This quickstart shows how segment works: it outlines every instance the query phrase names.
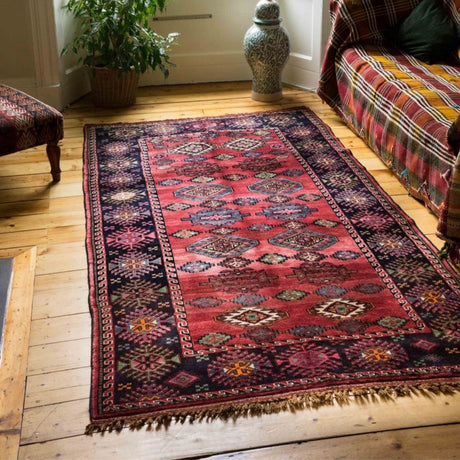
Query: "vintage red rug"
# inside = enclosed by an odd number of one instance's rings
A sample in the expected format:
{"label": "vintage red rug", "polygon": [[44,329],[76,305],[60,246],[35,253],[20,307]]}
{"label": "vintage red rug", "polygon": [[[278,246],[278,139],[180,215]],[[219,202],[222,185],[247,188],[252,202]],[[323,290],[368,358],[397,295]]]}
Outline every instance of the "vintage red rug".
{"label": "vintage red rug", "polygon": [[409,219],[313,113],[303,107],[273,112],[134,124],[92,125],[85,126],[84,175],[91,314],[93,319],[91,417],[87,433],[196,418],[231,417],[348,401],[351,396],[377,394],[393,397],[419,391],[452,392],[460,388],[460,285],[457,277],[437,258],[436,251]]}

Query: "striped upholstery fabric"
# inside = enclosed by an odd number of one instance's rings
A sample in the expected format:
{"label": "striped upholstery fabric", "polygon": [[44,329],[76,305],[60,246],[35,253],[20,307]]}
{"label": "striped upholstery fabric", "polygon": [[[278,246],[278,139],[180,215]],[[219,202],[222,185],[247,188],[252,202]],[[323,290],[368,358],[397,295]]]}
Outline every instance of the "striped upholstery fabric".
{"label": "striped upholstery fabric", "polygon": [[[428,65],[388,45],[383,32],[405,17],[420,0],[385,0],[381,1],[361,0],[330,0],[332,27],[319,84],[318,93],[382,159],[394,172],[413,195],[423,200],[440,218],[438,232],[443,239],[455,243],[460,243],[460,164],[456,154],[450,151],[447,142],[447,131],[460,112],[460,68],[457,63]],[[460,0],[443,0],[447,9],[460,25]]]}

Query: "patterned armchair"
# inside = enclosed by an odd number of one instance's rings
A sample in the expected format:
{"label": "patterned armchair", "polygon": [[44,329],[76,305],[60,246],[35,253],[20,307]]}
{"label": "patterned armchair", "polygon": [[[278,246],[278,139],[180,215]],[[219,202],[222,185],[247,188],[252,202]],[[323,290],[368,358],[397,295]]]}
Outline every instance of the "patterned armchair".
{"label": "patterned armchair", "polygon": [[63,137],[63,117],[60,112],[46,104],[16,89],[0,84],[0,156],[6,155],[40,145],[47,144],[46,150],[51,169],[51,174],[54,182],[58,182],[60,178],[60,148],[58,143]]}

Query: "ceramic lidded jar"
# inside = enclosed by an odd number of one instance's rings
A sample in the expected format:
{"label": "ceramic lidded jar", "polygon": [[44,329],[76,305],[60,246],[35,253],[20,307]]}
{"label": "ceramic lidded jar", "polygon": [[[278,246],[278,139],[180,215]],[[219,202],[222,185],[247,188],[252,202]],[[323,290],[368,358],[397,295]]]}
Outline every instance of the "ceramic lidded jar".
{"label": "ceramic lidded jar", "polygon": [[253,99],[259,101],[269,102],[278,100],[282,98],[282,86],[281,75],[290,53],[289,37],[285,29],[281,26],[280,9],[278,3],[274,0],[261,0],[256,4],[255,15],[253,19],[254,24],[247,32],[244,38],[244,51],[246,59],[253,73],[252,94]]}

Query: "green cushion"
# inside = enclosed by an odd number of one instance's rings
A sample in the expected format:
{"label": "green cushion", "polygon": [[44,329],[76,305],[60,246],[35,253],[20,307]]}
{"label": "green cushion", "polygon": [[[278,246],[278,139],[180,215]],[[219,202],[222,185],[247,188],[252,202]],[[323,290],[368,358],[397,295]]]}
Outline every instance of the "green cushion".
{"label": "green cushion", "polygon": [[458,27],[445,11],[438,0],[422,0],[422,2],[413,9],[409,16],[402,21],[394,32],[394,40],[398,47],[404,51],[423,61],[431,64],[442,61],[459,46],[459,32]]}

